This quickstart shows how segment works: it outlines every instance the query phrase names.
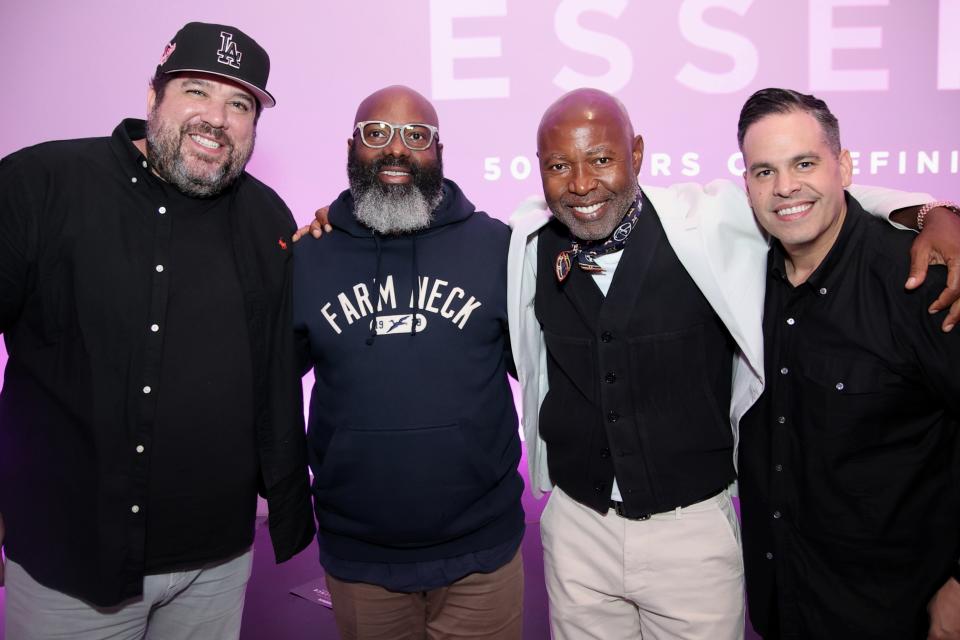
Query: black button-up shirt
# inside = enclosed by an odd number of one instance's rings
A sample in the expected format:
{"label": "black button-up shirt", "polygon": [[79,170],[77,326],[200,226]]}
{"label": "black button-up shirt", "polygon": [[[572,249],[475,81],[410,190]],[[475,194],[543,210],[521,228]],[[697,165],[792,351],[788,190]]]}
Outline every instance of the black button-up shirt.
{"label": "black button-up shirt", "polygon": [[795,287],[787,280],[783,248],[775,240],[770,251],[764,319],[766,391],[741,424],[740,476],[748,598],[753,625],[768,638],[926,638],[926,603],[952,572],[958,557],[958,493],[954,466],[960,410],[960,334],[940,332],[941,315],[928,315],[927,308],[945,282],[945,270],[934,266],[921,290],[905,292],[912,235],[870,218],[848,194],[848,210],[835,246],[807,281]]}
{"label": "black button-up shirt", "polygon": [[[286,558],[310,542],[313,530],[308,494],[299,381],[293,360],[289,235],[294,222],[280,198],[246,173],[218,199],[226,203],[214,241],[208,228],[182,228],[184,245],[173,246],[172,220],[186,204],[152,174],[131,140],[144,137],[144,122],[129,119],[116,128],[112,137],[47,143],[19,151],[0,162],[0,324],[9,356],[0,398],[0,509],[6,524],[5,550],[42,584],[104,606],[141,594],[143,572],[232,552],[250,542],[254,489],[258,488],[269,500],[271,531],[278,558]],[[166,465],[183,462],[202,475],[204,460],[216,479],[195,478],[196,491],[240,489],[241,497],[223,513],[207,512],[204,532],[216,531],[221,515],[242,527],[179,553],[158,540],[151,559],[147,537],[168,531],[178,505],[166,504],[154,514],[150,500],[163,492],[156,482],[176,472]],[[211,420],[225,419],[212,433],[215,440],[236,433],[235,443],[206,442],[179,455],[162,447],[192,442],[180,423],[190,410],[168,394],[191,384],[168,358],[172,332],[180,356],[205,330],[220,358],[191,372],[207,379],[210,405],[196,415],[199,439]],[[239,313],[217,337],[217,326],[190,326],[188,306],[218,286],[212,281],[191,292],[175,286],[180,268],[195,273],[203,269],[205,237],[218,273],[232,271],[233,284],[215,292],[221,313]],[[228,390],[238,396],[235,406],[223,407]],[[221,381],[222,366],[239,368]]]}

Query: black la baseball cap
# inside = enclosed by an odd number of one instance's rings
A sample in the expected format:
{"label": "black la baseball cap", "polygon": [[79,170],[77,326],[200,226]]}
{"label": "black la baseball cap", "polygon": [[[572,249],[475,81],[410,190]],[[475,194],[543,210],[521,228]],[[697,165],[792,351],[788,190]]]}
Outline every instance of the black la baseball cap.
{"label": "black la baseball cap", "polygon": [[253,93],[265,109],[276,105],[275,99],[266,89],[270,66],[269,55],[257,42],[235,27],[225,25],[191,22],[182,27],[165,48],[157,68],[157,72],[172,73],[193,71],[212,74],[228,78],[242,85]]}

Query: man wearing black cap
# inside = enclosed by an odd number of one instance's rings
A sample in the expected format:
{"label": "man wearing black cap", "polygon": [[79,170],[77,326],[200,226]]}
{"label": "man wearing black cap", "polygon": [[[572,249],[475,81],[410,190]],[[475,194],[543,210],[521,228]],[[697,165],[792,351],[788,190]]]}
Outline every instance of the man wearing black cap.
{"label": "man wearing black cap", "polygon": [[299,384],[292,357],[289,236],[295,225],[288,209],[273,191],[243,171],[252,151],[259,111],[276,103],[266,89],[270,58],[256,42],[234,27],[190,22],[167,44],[148,93],[148,121],[125,119],[108,138],[52,142],[21,150],[0,161],[0,324],[9,356],[0,402],[0,533],[6,552],[7,640],[23,638],[237,638],[250,565],[258,490],[269,502],[271,535],[278,562],[291,557],[311,542],[314,526],[309,503]]}

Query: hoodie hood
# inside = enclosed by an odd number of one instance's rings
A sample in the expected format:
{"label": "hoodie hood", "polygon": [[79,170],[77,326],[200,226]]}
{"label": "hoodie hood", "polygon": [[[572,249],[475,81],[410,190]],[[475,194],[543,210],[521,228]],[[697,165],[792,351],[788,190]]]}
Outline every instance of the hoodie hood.
{"label": "hoodie hood", "polygon": [[[468,218],[475,210],[475,206],[466,197],[458,186],[452,180],[444,179],[442,185],[443,197],[441,202],[433,212],[431,222],[427,228],[408,234],[400,234],[404,236],[413,235],[426,235],[448,225],[460,223]],[[355,237],[371,237],[376,234],[373,230],[359,222],[354,215],[354,198],[348,189],[343,191],[331,205],[328,217],[330,224],[337,229],[345,232]]]}

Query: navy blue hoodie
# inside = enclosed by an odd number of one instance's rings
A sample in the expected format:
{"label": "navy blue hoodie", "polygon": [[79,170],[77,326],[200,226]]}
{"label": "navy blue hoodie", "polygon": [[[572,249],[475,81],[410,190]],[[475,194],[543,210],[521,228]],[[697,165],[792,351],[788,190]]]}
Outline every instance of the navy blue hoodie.
{"label": "navy blue hoodie", "polygon": [[313,366],[316,380],[310,401],[308,442],[320,543],[324,553],[342,559],[368,562],[401,563],[446,559],[491,548],[518,538],[523,528],[522,481],[517,471],[520,455],[517,417],[507,376],[511,365],[507,330],[506,271],[509,231],[503,223],[475,210],[455,183],[444,179],[444,197],[427,229],[409,234],[379,235],[359,223],[353,215],[353,197],[345,190],[330,208],[329,219],[336,231],[318,240],[308,236],[294,247],[294,324],[306,368]]}

